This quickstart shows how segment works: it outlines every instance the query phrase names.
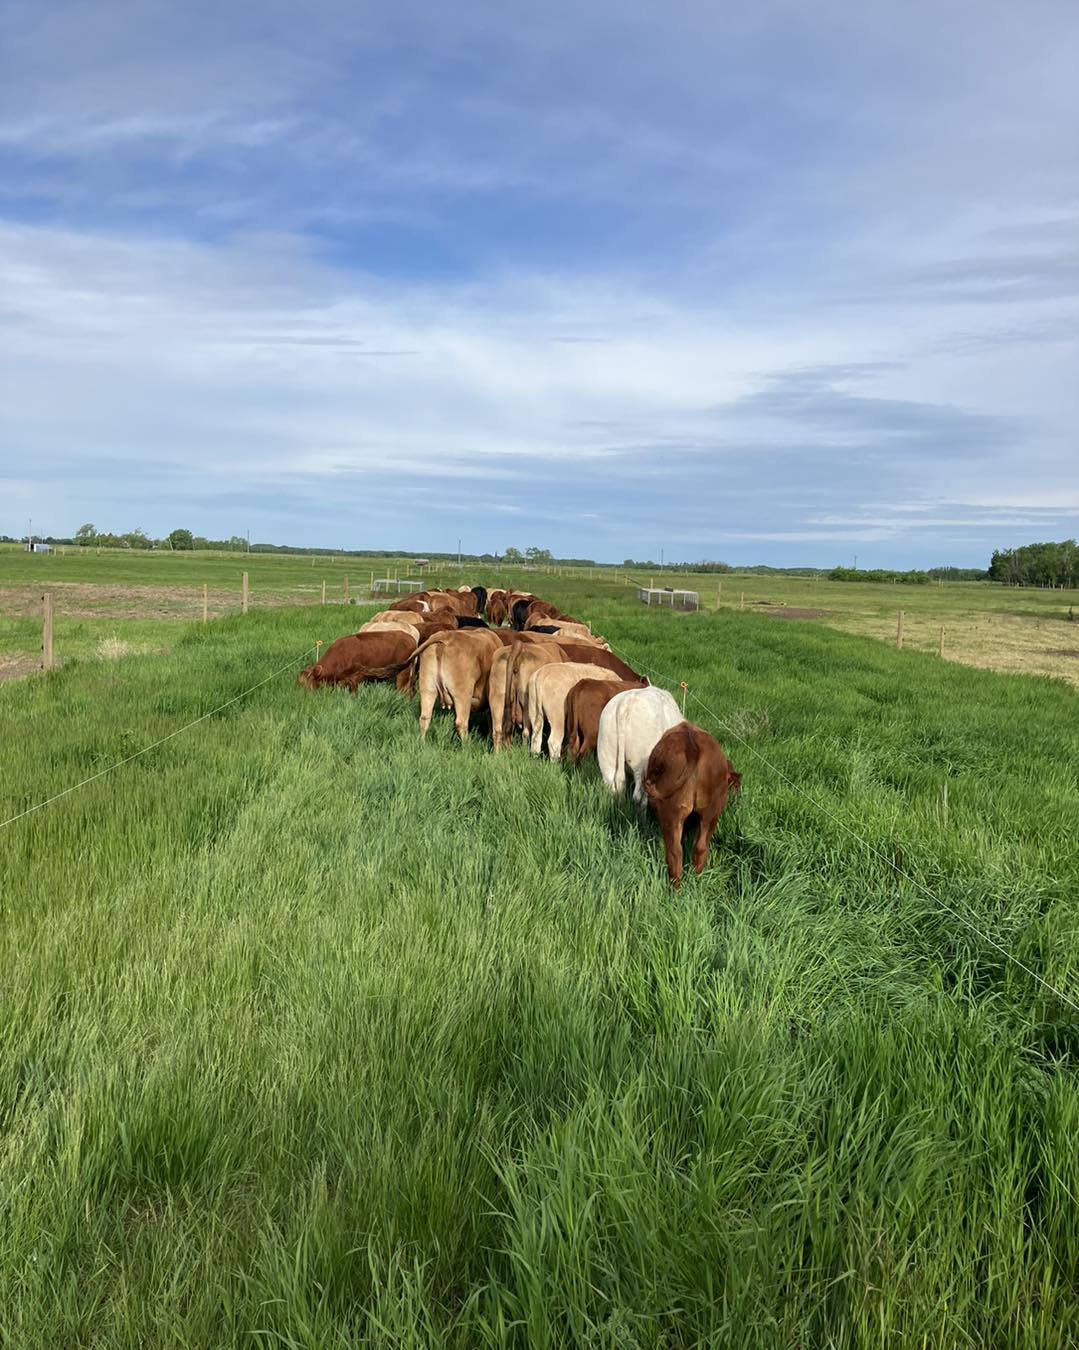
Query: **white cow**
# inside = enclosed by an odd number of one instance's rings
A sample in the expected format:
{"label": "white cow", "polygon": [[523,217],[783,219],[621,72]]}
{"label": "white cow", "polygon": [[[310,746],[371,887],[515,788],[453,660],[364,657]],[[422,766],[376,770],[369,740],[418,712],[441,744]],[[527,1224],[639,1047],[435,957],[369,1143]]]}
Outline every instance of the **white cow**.
{"label": "white cow", "polygon": [[614,672],[583,662],[553,662],[539,668],[529,681],[526,693],[527,720],[531,727],[531,751],[537,755],[541,753],[545,720],[549,726],[548,753],[551,760],[560,759],[565,733],[565,711],[566,699],[571,688],[582,679],[595,679],[619,682],[620,676]]}
{"label": "white cow", "polygon": [[634,778],[633,800],[644,806],[643,781],[651,752],[664,733],[684,719],[676,701],[667,691],[655,686],[624,691],[614,696],[602,711],[598,730],[597,757],[603,780],[615,795],[624,791],[626,768],[630,770]]}

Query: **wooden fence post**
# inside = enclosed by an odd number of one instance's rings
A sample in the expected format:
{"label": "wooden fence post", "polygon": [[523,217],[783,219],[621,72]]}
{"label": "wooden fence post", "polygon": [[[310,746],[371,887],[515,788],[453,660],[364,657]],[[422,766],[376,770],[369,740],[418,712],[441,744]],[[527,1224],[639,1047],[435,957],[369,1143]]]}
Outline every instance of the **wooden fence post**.
{"label": "wooden fence post", "polygon": [[203,587],[202,606],[202,623],[208,622],[208,584],[204,583]]}
{"label": "wooden fence post", "polygon": [[322,605],[326,605],[326,583],[325,579],[322,580],[321,595],[321,601]]}
{"label": "wooden fence post", "polygon": [[896,645],[897,649],[902,649],[903,643],[903,625],[904,613],[901,609],[898,613],[898,617],[896,639]]}
{"label": "wooden fence post", "polygon": [[717,591],[715,607],[717,613],[721,608],[722,582],[720,581],[717,585]]}
{"label": "wooden fence post", "polygon": [[740,610],[744,611],[745,606],[744,601],[744,592],[740,592]]}
{"label": "wooden fence post", "polygon": [[246,571],[242,573],[242,612],[247,615],[249,606],[249,576]]}
{"label": "wooden fence post", "polygon": [[347,604],[350,602],[349,593],[349,586],[348,577],[346,574],[343,579],[343,593],[344,603]]}
{"label": "wooden fence post", "polygon": [[53,636],[53,614],[51,593],[46,593],[42,596],[43,612],[43,634],[42,649],[43,655],[42,666],[43,670],[51,670],[54,665]]}
{"label": "wooden fence post", "polygon": [[945,628],[943,625],[940,630],[939,655],[943,660],[945,652]]}

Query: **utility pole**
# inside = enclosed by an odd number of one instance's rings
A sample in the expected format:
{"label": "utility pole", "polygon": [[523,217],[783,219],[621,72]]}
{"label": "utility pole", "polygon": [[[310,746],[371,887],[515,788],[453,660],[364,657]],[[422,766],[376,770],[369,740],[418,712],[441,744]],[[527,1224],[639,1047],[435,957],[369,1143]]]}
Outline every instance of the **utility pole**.
{"label": "utility pole", "polygon": [[461,565],[461,541],[459,538],[458,543],[458,567],[460,571]]}
{"label": "utility pole", "polygon": [[854,563],[853,570],[857,571],[857,563],[858,559],[856,553],[854,556]]}

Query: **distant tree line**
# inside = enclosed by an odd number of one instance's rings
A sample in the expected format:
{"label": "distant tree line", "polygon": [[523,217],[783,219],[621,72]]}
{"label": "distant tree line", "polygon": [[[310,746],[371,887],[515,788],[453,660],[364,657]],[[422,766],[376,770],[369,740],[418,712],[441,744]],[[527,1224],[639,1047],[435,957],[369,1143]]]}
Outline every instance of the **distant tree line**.
{"label": "distant tree line", "polygon": [[1013,549],[993,551],[989,569],[989,579],[1003,584],[1016,586],[1071,587],[1079,586],[1079,549],[1074,539],[1057,542],[1036,543]]}
{"label": "distant tree line", "polygon": [[839,566],[824,574],[828,580],[847,582],[892,583],[920,585],[929,583],[930,577],[928,572],[915,570],[901,571],[882,569],[857,569]]}
{"label": "distant tree line", "polygon": [[652,559],[646,560],[636,560],[628,558],[623,561],[622,566],[627,569],[651,569],[677,573],[729,573],[734,570],[730,564],[720,561],[702,560],[694,562],[658,562]]}

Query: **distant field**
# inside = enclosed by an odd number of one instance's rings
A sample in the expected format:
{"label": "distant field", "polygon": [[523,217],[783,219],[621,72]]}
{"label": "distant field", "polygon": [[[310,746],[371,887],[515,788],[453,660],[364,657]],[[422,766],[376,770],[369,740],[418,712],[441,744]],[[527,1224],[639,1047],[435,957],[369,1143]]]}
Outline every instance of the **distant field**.
{"label": "distant field", "polygon": [[[202,618],[202,585],[208,586],[211,618],[239,612],[242,570],[249,573],[252,608],[320,604],[324,580],[328,604],[343,602],[346,577],[351,600],[368,598],[372,577],[405,575],[411,560],[400,557],[356,560],[332,555],[313,559],[285,555],[66,550],[64,554],[32,556],[10,546],[0,549],[0,678],[6,668],[21,673],[33,663],[40,644],[40,595],[44,587],[55,591],[57,654],[89,655],[108,640],[166,648],[172,639],[172,622]],[[916,587],[777,577],[626,573],[610,569],[552,569],[541,571],[450,566],[427,572],[432,584],[472,583],[479,575],[490,584],[509,584],[543,591],[560,585],[572,605],[628,596],[631,586],[650,582],[698,589],[703,607],[714,608],[721,580],[723,609],[812,611],[815,623],[895,643],[898,609],[904,609],[904,645],[916,650],[939,652],[941,626],[945,627],[945,659],[1004,672],[1051,675],[1079,686],[1079,592],[1007,589],[980,583],[953,583]],[[128,624],[151,625],[130,632]]]}
{"label": "distant field", "polygon": [[[292,683],[308,647],[354,626],[355,612],[281,606],[218,619],[80,617],[57,626],[74,659],[52,676],[0,685],[0,821],[133,753],[279,671],[267,684],[143,756],[0,831],[0,1104],[0,1346],[470,1347],[1037,1346],[1079,1344],[1079,1016],[1000,952],[1079,1000],[1079,730],[1074,692],[1057,682],[986,673],[810,622],[773,621],[736,603],[831,610],[829,623],[884,626],[900,602],[929,627],[958,613],[1046,626],[1061,597],[963,586],[893,598],[886,588],[725,578],[721,614],[647,613],[621,581],[533,576],[534,589],[594,622],[630,660],[690,689],[690,713],[719,734],[746,780],[743,795],[720,822],[709,870],[671,895],[655,826],[606,794],[592,762],[577,770],[453,740],[446,716],[420,744],[414,707],[385,686],[310,696]],[[214,586],[222,609],[237,600],[235,559],[1,558],[6,585]],[[251,559],[253,600],[324,573],[294,560]],[[111,633],[145,650],[96,660]],[[35,621],[6,618],[5,643]]]}

